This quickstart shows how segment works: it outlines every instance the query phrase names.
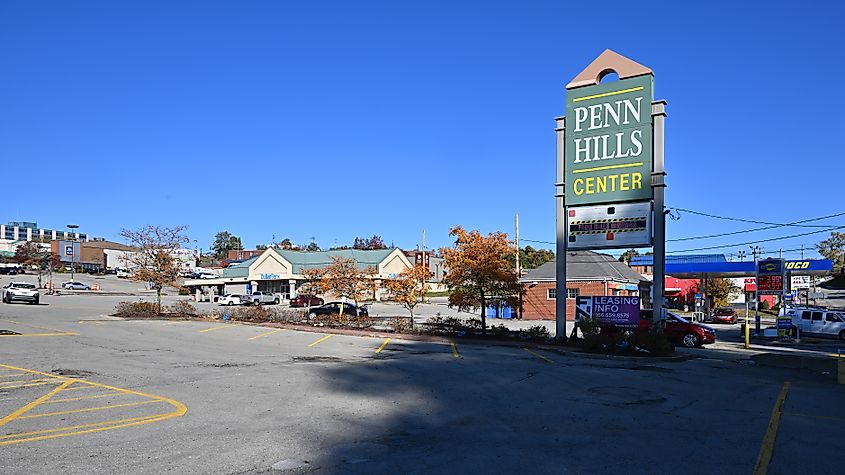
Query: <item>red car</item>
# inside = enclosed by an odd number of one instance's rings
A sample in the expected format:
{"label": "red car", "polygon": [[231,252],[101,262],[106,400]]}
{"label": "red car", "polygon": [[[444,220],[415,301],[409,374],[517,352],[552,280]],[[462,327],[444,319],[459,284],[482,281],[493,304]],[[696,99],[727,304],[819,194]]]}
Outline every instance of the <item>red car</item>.
{"label": "red car", "polygon": [[722,323],[735,324],[737,321],[737,316],[736,311],[732,308],[718,308],[714,310],[711,321],[715,323]]}
{"label": "red car", "polygon": [[292,307],[320,306],[324,304],[324,299],[311,295],[303,294],[304,295],[299,295],[290,300],[290,306]]}
{"label": "red car", "polygon": [[[715,343],[716,339],[715,330],[711,327],[702,324],[690,322],[676,314],[667,311],[665,333],[668,339],[674,343],[690,348]],[[653,323],[651,310],[643,310],[641,315],[640,326],[641,329],[649,329]]]}

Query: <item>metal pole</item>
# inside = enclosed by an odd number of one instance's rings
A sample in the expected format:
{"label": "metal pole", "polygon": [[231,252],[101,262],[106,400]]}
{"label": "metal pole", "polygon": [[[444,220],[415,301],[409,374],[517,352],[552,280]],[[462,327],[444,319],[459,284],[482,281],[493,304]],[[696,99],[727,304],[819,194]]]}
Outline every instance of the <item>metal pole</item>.
{"label": "metal pole", "polygon": [[665,216],[664,207],[665,179],[666,173],[664,167],[664,123],[666,115],[665,108],[667,103],[664,99],[652,102],[653,136],[653,161],[652,184],[654,203],[654,243],[653,247],[654,257],[653,292],[654,309],[653,314],[655,331],[662,332],[665,326],[665,307],[664,303],[665,283]]}
{"label": "metal pole", "polygon": [[565,117],[557,117],[556,121],[557,173],[555,186],[556,208],[556,291],[555,314],[555,338],[559,340],[566,340],[566,312],[567,308],[566,271],[567,243],[564,171],[565,163]]}
{"label": "metal pole", "polygon": [[[519,232],[519,226],[518,211],[515,215],[515,233],[516,255],[515,261],[516,273],[517,283],[521,277],[520,264],[520,255]],[[517,312],[516,318],[521,320],[522,316],[522,306],[523,302],[522,297],[522,289],[520,284],[518,287],[519,291],[518,295]]]}

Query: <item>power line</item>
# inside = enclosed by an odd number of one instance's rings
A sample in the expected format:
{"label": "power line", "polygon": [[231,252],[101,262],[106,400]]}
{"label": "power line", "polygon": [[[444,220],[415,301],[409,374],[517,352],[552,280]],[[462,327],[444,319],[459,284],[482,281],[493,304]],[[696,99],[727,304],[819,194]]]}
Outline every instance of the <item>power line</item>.
{"label": "power line", "polygon": [[725,245],[696,248],[672,251],[666,254],[674,254],[688,252],[738,247],[749,245],[788,239],[821,233],[832,231],[832,230],[845,229],[845,226],[841,226],[837,227],[803,233],[772,238]]}
{"label": "power line", "polygon": [[753,220],[731,217],[715,215],[678,207],[668,207],[666,208],[684,212],[717,219],[767,225],[778,227],[791,226],[812,228],[827,227],[830,225],[801,225],[797,223],[801,223],[826,219],[834,217],[845,216],[845,212],[818,218],[813,218],[792,223],[777,223]]}
{"label": "power line", "polygon": [[798,226],[802,223],[824,220],[845,215],[845,212],[837,214],[791,222],[792,223],[775,224],[768,226],[730,232],[709,235],[686,237],[682,238],[668,239],[667,242],[676,242],[694,240],[706,239],[760,231],[790,226],[801,227],[820,227],[830,228],[830,230],[835,229],[835,225],[826,225]]}

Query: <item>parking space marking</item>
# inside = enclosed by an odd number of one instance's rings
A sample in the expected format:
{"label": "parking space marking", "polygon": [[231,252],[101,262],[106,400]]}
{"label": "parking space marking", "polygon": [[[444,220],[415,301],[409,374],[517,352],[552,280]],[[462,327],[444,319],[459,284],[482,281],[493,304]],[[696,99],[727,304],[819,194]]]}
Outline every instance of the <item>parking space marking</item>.
{"label": "parking space marking", "polygon": [[1,319],[4,321],[15,324],[24,326],[41,330],[45,330],[51,333],[67,333],[67,332],[53,328],[46,327],[22,322],[14,321],[15,320]]}
{"label": "parking space marking", "polygon": [[19,372],[18,373],[14,373],[10,374],[0,375],[0,379],[4,379],[12,377],[22,376],[27,375],[27,373]]}
{"label": "parking space marking", "polygon": [[220,325],[222,326],[218,326],[205,329],[198,331],[201,333],[209,332],[225,328],[229,327],[233,327],[235,325]]}
{"label": "parking space marking", "polygon": [[31,383],[47,381],[51,381],[51,379],[29,379],[25,380],[7,381],[0,382],[0,389],[1,389],[7,385],[13,385],[23,383]]}
{"label": "parking space marking", "polygon": [[323,337],[322,337],[308,345],[308,347],[313,347],[322,342],[334,336],[334,334],[329,334]]}
{"label": "parking space marking", "polygon": [[174,322],[166,322],[161,325],[164,326],[168,326],[182,324],[186,324],[191,322],[183,321],[176,321]]}
{"label": "parking space marking", "polygon": [[385,340],[375,351],[377,354],[381,352],[387,345],[391,340],[389,337],[385,339]]}
{"label": "parking space marking", "polygon": [[37,386],[54,384],[58,384],[57,382],[49,381],[45,382],[41,382],[37,383],[25,384],[14,386],[8,386],[0,388],[1,389],[14,389],[30,387]]}
{"label": "parking space marking", "polygon": [[553,364],[556,362],[555,361],[545,356],[531,350],[527,348],[523,348],[523,350],[536,357],[539,358],[547,363]]}
{"label": "parking space marking", "polygon": [[768,467],[772,457],[783,407],[789,390],[790,382],[787,380],[784,384],[775,402],[767,429],[763,439],[758,457],[753,474],[756,475],[765,475],[768,471]]}
{"label": "parking space marking", "polygon": [[0,338],[27,337],[36,337],[59,336],[78,336],[78,333],[70,332],[56,332],[54,333],[28,333],[12,335],[0,335]]}
{"label": "parking space marking", "polygon": [[[179,401],[164,397],[98,383],[79,378],[70,378],[8,365],[0,364],[0,370],[22,372],[34,375],[47,377],[52,380],[34,384],[58,384],[58,386],[46,394],[14,411],[0,420],[0,426],[22,419],[31,419],[57,415],[73,414],[81,412],[91,412],[117,408],[162,403],[170,404],[174,410],[170,412],[156,412],[145,416],[117,419],[24,432],[0,434],[0,446],[78,435],[127,427],[137,426],[183,416],[187,411],[187,407]],[[45,413],[25,414],[40,405],[50,403],[51,404],[121,395],[133,395],[146,398],[142,401]],[[110,391],[105,394],[99,394],[63,399],[50,399],[60,392],[87,388]]]}
{"label": "parking space marking", "polygon": [[455,342],[451,343],[451,351],[454,358],[460,358],[460,354],[458,351],[456,344],[454,343]]}
{"label": "parking space marking", "polygon": [[254,340],[273,334],[285,331],[287,329],[274,329],[276,330],[271,330],[260,334],[249,338],[249,340]]}
{"label": "parking space marking", "polygon": [[81,320],[76,323],[81,324],[87,324],[102,325],[106,323],[102,321],[92,320]]}

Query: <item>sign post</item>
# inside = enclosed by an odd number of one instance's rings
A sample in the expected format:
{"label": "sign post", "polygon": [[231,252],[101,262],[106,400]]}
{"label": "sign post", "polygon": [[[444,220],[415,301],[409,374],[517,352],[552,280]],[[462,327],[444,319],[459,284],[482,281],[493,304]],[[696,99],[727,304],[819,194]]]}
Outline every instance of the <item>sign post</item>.
{"label": "sign post", "polygon": [[[556,214],[557,218],[556,301],[556,327],[558,339],[565,335],[566,303],[566,249],[608,249],[654,247],[654,328],[660,331],[665,325],[664,293],[665,271],[665,238],[663,128],[666,101],[653,101],[653,72],[648,68],[610,50],[606,50],[566,86],[566,116],[556,119],[557,149]],[[601,82],[610,73],[617,73],[618,81]]]}
{"label": "sign post", "polygon": [[[780,295],[782,304],[784,301],[784,294],[786,289],[785,282],[785,261],[781,258],[770,258],[756,261],[756,308],[759,308],[759,297],[762,295]],[[761,330],[761,320],[759,312],[755,312],[755,333],[759,334]]]}

